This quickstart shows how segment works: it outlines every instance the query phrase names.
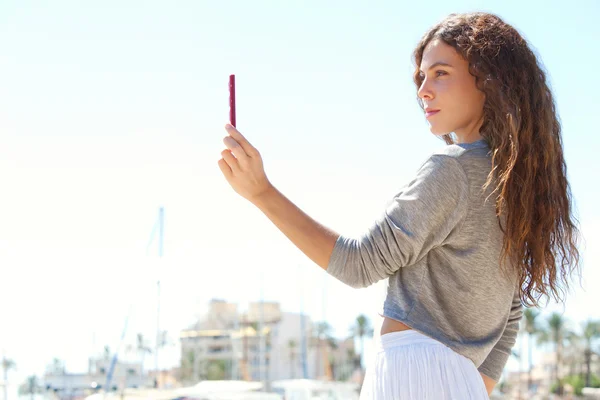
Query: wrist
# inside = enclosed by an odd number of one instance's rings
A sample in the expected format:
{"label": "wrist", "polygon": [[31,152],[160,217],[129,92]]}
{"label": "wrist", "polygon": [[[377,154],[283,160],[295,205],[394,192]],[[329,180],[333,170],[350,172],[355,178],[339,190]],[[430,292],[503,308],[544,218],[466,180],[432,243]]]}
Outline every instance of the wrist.
{"label": "wrist", "polygon": [[278,193],[277,189],[269,183],[266,188],[257,194],[252,197],[248,199],[252,204],[261,209],[268,205],[272,200]]}

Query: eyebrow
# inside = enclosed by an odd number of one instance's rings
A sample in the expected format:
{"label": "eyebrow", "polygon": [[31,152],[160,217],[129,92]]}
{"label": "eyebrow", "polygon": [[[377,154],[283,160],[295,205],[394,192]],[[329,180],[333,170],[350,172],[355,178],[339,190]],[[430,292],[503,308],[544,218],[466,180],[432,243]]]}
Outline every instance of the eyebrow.
{"label": "eyebrow", "polygon": [[[437,62],[431,65],[428,69],[429,70],[440,66],[453,68],[453,66],[447,63],[440,61]],[[419,70],[420,72],[424,72],[420,69]]]}

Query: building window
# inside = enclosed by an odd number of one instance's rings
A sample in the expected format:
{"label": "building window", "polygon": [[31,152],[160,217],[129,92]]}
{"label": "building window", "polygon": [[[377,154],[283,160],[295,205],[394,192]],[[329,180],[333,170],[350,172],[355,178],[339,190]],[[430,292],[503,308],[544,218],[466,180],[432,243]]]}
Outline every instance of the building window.
{"label": "building window", "polygon": [[214,347],[210,347],[208,350],[209,353],[220,353],[225,351],[225,348],[222,346],[216,346]]}

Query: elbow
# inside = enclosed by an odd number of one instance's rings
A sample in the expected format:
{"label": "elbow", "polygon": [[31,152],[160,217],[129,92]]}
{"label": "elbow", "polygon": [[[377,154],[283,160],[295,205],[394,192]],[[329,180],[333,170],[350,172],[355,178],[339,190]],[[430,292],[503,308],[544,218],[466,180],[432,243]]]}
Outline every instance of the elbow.
{"label": "elbow", "polygon": [[356,289],[360,289],[369,287],[377,281],[377,279],[373,280],[366,271],[364,264],[358,264],[347,260],[346,262],[334,265],[329,265],[326,271],[327,273],[349,287]]}
{"label": "elbow", "polygon": [[339,281],[348,286],[355,289],[359,289],[366,288],[370,286],[375,282],[370,280],[362,271],[358,272],[363,268],[356,268],[355,269],[356,265],[350,264],[344,264],[335,271],[329,268],[327,270],[328,273]]}
{"label": "elbow", "polygon": [[389,276],[384,260],[377,257],[377,251],[368,243],[363,240],[351,239],[345,239],[338,243],[330,259],[326,271],[341,282],[355,289],[367,288],[380,280]]}
{"label": "elbow", "polygon": [[361,289],[366,288],[372,285],[375,282],[365,281],[355,281],[353,282],[347,283],[347,285],[355,289]]}

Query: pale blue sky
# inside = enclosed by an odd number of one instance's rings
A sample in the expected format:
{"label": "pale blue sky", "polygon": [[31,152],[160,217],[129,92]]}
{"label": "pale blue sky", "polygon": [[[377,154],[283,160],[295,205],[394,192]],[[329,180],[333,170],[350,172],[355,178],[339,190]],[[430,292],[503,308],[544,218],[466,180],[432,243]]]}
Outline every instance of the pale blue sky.
{"label": "pale blue sky", "polygon": [[[600,280],[599,223],[596,151],[600,146],[595,120],[600,86],[597,74],[600,3],[593,1],[552,2],[542,1],[317,2],[104,1],[100,2],[61,1],[45,2],[6,0],[0,3],[0,263],[3,273],[0,283],[0,347],[19,364],[17,374],[41,373],[54,356],[66,358],[68,370],[84,370],[88,354],[118,340],[129,304],[134,305],[128,341],[139,331],[154,335],[156,259],[144,254],[159,205],[166,208],[165,254],[160,268],[163,284],[162,324],[175,339],[213,297],[242,302],[259,299],[262,273],[264,299],[280,301],[286,311],[299,311],[300,282],[304,282],[305,308],[315,320],[326,318],[342,337],[358,313],[374,315],[381,300],[381,286],[357,291],[329,279],[290,245],[268,221],[227,186],[217,166],[228,115],[227,82],[229,73],[237,76],[238,127],[262,152],[268,174],[274,184],[311,215],[341,233],[356,234],[367,228],[396,190],[406,184],[425,157],[443,143],[431,136],[415,100],[410,54],[423,32],[448,13],[480,10],[498,13],[523,33],[537,51],[547,69],[561,117],[569,176],[586,240],[584,284],[588,291],[576,290],[566,307],[566,315],[575,322],[599,314],[600,295],[591,284]],[[164,366],[178,362],[178,348],[164,350]]]}

